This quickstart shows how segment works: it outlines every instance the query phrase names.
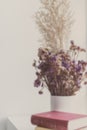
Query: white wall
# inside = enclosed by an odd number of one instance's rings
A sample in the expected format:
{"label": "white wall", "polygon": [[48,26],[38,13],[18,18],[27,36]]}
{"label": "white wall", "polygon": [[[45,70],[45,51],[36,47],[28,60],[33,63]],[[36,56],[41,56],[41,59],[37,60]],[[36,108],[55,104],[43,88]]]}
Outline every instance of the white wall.
{"label": "white wall", "polygon": [[[39,0],[10,0],[2,0],[4,1],[0,1],[0,130],[4,130],[5,128],[5,117],[9,116],[10,115],[22,114],[31,113],[49,110],[50,106],[50,97],[48,92],[46,90],[46,92],[43,96],[38,95],[37,91],[38,90],[33,87],[33,82],[35,78],[35,72],[33,67],[32,66],[33,59],[34,59],[37,53],[37,48],[39,47],[39,43],[37,41],[39,37],[39,36],[38,32],[34,23],[33,15],[34,13],[38,8],[39,4]],[[80,0],[76,2],[76,0],[73,0],[73,4],[75,8],[78,4],[78,6],[82,6],[80,8],[80,14],[82,11],[82,15],[79,14],[78,17],[81,21],[80,16],[82,16],[83,22],[82,20],[82,25],[84,25],[84,27],[80,28],[79,21],[79,19],[77,23],[79,29],[75,28],[77,27],[76,25],[73,29],[74,36],[72,35],[73,40],[75,38],[78,43],[83,43],[82,46],[85,45],[85,28],[85,23],[83,23],[85,19],[84,14],[84,1]],[[82,29],[81,31],[79,30]]]}
{"label": "white wall", "polygon": [[[84,48],[86,47],[86,4],[85,6],[86,2],[85,1],[87,0],[81,0],[77,1],[75,0],[71,0],[72,9],[72,13],[73,19],[74,20],[72,26],[71,30],[71,34],[70,39],[74,40],[77,45],[79,45]],[[85,53],[81,54],[85,56],[82,56],[82,58],[86,56]]]}
{"label": "white wall", "polygon": [[[44,101],[44,96],[40,96],[37,94],[37,90],[33,87],[34,76],[34,72],[35,72],[32,66],[33,60],[35,58],[36,52],[38,46],[37,39],[38,34],[37,33],[36,28],[34,25],[34,20],[32,16],[34,15],[34,11],[37,9],[38,5],[38,0],[2,0],[4,1],[0,1],[0,112],[1,122],[3,118],[9,116],[7,115],[22,114],[31,113],[42,110],[47,110],[47,106],[48,98],[49,98],[45,93],[45,99]],[[1,126],[0,124],[0,130],[3,130],[4,126],[3,127],[3,122]]]}

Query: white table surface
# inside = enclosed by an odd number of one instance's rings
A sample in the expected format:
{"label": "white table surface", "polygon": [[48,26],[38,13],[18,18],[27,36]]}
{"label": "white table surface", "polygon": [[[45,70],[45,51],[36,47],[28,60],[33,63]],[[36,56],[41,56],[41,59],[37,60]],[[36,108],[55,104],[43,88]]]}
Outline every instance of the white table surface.
{"label": "white table surface", "polygon": [[31,119],[31,115],[21,115],[17,116],[10,116],[8,117],[7,126],[7,130],[34,130],[35,126],[31,124],[31,120],[29,119]]}

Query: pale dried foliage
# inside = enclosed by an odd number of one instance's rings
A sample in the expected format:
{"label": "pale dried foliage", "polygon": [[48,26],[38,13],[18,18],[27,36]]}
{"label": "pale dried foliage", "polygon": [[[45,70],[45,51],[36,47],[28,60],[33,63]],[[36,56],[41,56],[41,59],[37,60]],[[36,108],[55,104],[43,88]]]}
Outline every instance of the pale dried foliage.
{"label": "pale dried foliage", "polygon": [[65,48],[64,47],[64,45],[69,35],[72,23],[72,15],[70,9],[70,1],[68,0],[40,0],[42,5],[40,9],[37,11],[35,16],[36,18],[36,22],[39,28],[40,32],[42,36],[41,41],[45,44],[43,44],[44,46],[56,51],[56,50],[61,49]]}

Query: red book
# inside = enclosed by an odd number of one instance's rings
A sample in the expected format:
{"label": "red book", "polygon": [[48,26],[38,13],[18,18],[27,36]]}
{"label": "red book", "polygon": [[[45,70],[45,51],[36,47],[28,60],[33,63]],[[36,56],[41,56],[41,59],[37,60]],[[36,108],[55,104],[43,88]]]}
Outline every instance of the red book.
{"label": "red book", "polygon": [[56,130],[74,130],[85,127],[87,126],[87,115],[79,114],[65,112],[53,111],[48,111],[50,112],[45,112],[32,115],[31,118],[31,123],[38,126],[51,129]]}

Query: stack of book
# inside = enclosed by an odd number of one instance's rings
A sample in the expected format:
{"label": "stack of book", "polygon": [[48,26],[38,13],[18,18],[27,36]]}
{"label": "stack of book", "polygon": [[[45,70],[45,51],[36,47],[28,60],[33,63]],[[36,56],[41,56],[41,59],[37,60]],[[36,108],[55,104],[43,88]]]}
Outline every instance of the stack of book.
{"label": "stack of book", "polygon": [[31,116],[31,123],[34,125],[36,125],[35,130],[87,130],[87,115],[79,114],[65,112],[55,111],[48,111],[50,112],[46,112],[34,114]]}

